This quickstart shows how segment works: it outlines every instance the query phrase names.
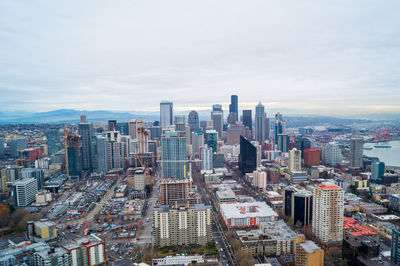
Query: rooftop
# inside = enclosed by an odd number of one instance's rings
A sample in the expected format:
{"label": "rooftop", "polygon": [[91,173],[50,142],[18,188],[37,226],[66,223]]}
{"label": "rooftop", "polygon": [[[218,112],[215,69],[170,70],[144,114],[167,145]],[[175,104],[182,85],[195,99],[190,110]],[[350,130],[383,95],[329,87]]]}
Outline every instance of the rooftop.
{"label": "rooftop", "polygon": [[325,190],[339,190],[337,189],[341,190],[342,188],[338,186],[333,184],[333,183],[324,182],[320,184],[315,185]]}
{"label": "rooftop", "polygon": [[270,207],[264,202],[245,202],[247,203],[225,204],[221,204],[220,208],[222,213],[226,216],[230,217],[231,218],[242,218],[266,216],[278,216],[278,214]]}
{"label": "rooftop", "polygon": [[322,251],[322,249],[312,241],[308,240],[305,241],[301,243],[299,243],[300,247],[301,245],[303,249],[308,253],[313,253],[318,250]]}

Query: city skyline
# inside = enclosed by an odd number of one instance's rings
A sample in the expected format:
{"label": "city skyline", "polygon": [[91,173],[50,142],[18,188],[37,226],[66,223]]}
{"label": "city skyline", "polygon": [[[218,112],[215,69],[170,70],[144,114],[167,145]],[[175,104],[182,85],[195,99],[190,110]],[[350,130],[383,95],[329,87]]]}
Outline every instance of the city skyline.
{"label": "city skyline", "polygon": [[85,3],[72,2],[56,4],[49,2],[19,4],[11,1],[0,2],[0,30],[2,62],[0,66],[0,111],[46,111],[60,109],[155,111],[162,99],[173,101],[176,108],[200,110],[209,109],[212,104],[221,103],[225,110],[231,94],[239,95],[239,109],[252,109],[260,99],[267,108],[281,108],[287,113],[338,115],[381,113],[400,113],[398,72],[399,66],[399,24],[396,11],[400,6],[395,0],[385,4],[361,1],[332,3],[310,2],[306,4],[293,1],[288,5],[258,1],[244,4],[230,1],[197,3],[195,8],[189,3],[174,1],[155,5],[151,3],[119,2],[112,5]]}

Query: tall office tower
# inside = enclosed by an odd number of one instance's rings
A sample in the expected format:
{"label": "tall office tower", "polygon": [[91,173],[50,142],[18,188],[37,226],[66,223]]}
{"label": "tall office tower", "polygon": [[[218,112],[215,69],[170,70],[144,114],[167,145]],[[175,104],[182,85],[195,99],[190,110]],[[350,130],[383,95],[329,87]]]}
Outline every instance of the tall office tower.
{"label": "tall office tower", "polygon": [[185,115],[175,115],[174,118],[174,122],[175,126],[177,124],[185,124]]}
{"label": "tall office tower", "polygon": [[110,169],[116,169],[121,168],[123,167],[122,163],[121,150],[121,136],[118,131],[107,131],[109,132],[104,132],[101,134],[107,138],[107,168]]}
{"label": "tall office tower", "polygon": [[289,151],[289,163],[288,167],[290,172],[299,171],[301,171],[301,151],[295,148]]}
{"label": "tall office tower", "polygon": [[5,149],[4,144],[5,146],[5,140],[4,138],[0,138],[0,158],[5,155]]}
{"label": "tall office tower", "polygon": [[97,136],[93,134],[92,136],[91,143],[91,151],[92,165],[92,169],[96,171],[98,171],[98,161],[97,144]]}
{"label": "tall office tower", "polygon": [[311,148],[306,148],[308,149],[304,149],[304,165],[307,167],[317,166],[321,164],[320,163],[321,152],[319,149]]}
{"label": "tall office tower", "polygon": [[[50,128],[46,131],[45,136],[46,134],[46,142],[49,156],[59,151],[60,149],[60,137],[58,128]],[[0,148],[0,157],[1,155],[1,146]],[[1,144],[1,139],[0,142]]]}
{"label": "tall office tower", "polygon": [[199,117],[197,112],[193,110],[193,111],[190,112],[188,116],[188,122],[190,129],[191,132],[198,131],[200,130]]}
{"label": "tall office tower", "polygon": [[304,150],[310,148],[311,148],[311,141],[309,139],[301,137],[296,137],[294,141],[294,147],[301,151],[302,152],[302,156],[304,156]]}
{"label": "tall office tower", "polygon": [[122,160],[124,160],[126,158],[130,157],[131,149],[131,140],[129,135],[122,135],[121,138],[121,152]]}
{"label": "tall office tower", "polygon": [[340,148],[336,143],[332,142],[330,142],[325,146],[324,153],[324,160],[326,165],[331,166],[336,166],[336,164],[341,164],[343,159],[342,153]]}
{"label": "tall office tower", "polygon": [[67,135],[68,157],[69,175],[76,176],[81,176],[82,172],[82,141],[80,136],[75,134],[71,134]]}
{"label": "tall office tower", "polygon": [[251,144],[256,147],[257,151],[257,165],[256,163],[257,168],[261,167],[261,146],[258,141],[251,141]]}
{"label": "tall office tower", "polygon": [[261,143],[262,143],[269,138],[269,120],[266,116],[265,110],[263,105],[262,105],[260,101],[259,103],[256,107],[255,116],[255,140]]}
{"label": "tall office tower", "polygon": [[127,122],[120,122],[116,123],[116,131],[119,131],[121,135],[129,135],[129,123]]}
{"label": "tall office tower", "polygon": [[24,168],[21,170],[21,174],[22,178],[32,178],[36,179],[37,183],[37,190],[39,191],[44,189],[45,182],[44,181],[44,172],[42,169],[32,168]]}
{"label": "tall office tower", "polygon": [[392,235],[391,254],[391,261],[392,261],[398,265],[400,265],[400,228],[395,228],[393,229],[392,230]]}
{"label": "tall office tower", "polygon": [[278,134],[278,150],[280,150],[282,152],[287,152],[289,151],[290,139],[289,135],[285,134]]}
{"label": "tall office tower", "polygon": [[385,164],[384,162],[374,161],[376,162],[372,162],[371,167],[371,180],[374,182],[379,182],[381,181],[381,177],[384,175],[385,171]]}
{"label": "tall office tower", "polygon": [[162,129],[167,128],[173,124],[173,102],[163,101],[160,104],[160,125]]}
{"label": "tall office tower", "polygon": [[162,205],[158,208],[154,208],[153,215],[153,230],[154,244],[159,247],[170,246],[205,245],[210,242],[212,238],[211,233],[211,207],[203,204],[195,204],[194,206],[188,207],[185,205],[171,207],[166,205]]}
{"label": "tall office tower", "polygon": [[296,192],[295,191],[292,195],[291,204],[291,214],[290,218],[292,222],[293,226],[299,223],[303,226],[307,226],[311,225],[312,221],[312,207],[313,201],[312,196],[312,192],[304,190],[300,190]]}
{"label": "tall office tower", "polygon": [[199,157],[200,153],[200,147],[204,145],[204,135],[202,131],[194,131],[196,132],[192,132],[192,152],[194,157]]}
{"label": "tall office tower", "polygon": [[252,110],[243,110],[242,121],[243,119],[243,125],[248,127],[251,132],[252,132],[253,128],[252,130]]}
{"label": "tall office tower", "polygon": [[97,170],[98,172],[107,173],[110,169],[108,166],[108,140],[106,136],[102,135],[97,135],[99,136],[96,136],[97,159],[98,165]]}
{"label": "tall office tower", "polygon": [[0,170],[1,181],[0,186],[0,192],[7,192],[8,188],[8,184],[12,183],[17,180],[21,178],[22,174],[21,175],[21,170],[24,168],[21,166],[10,166]]}
{"label": "tall office tower", "polygon": [[93,131],[93,127],[91,123],[82,122],[78,124],[78,133],[81,137],[82,145],[82,169],[85,170],[89,170],[89,171],[93,169],[92,162],[92,146]]}
{"label": "tall office tower", "polygon": [[312,230],[313,234],[322,244],[337,243],[342,243],[343,237],[343,225],[344,203],[344,192],[342,188],[331,183],[325,182],[315,185],[313,192],[313,209]]}
{"label": "tall office tower", "polygon": [[13,158],[17,158],[19,157],[19,153],[18,150],[27,148],[26,138],[23,138],[17,137],[15,138],[10,138],[9,141],[9,146],[10,156]]}
{"label": "tall office tower", "polygon": [[178,203],[183,203],[187,202],[188,198],[189,179],[184,179],[162,178],[160,182],[160,188],[159,201],[160,205],[174,205]]}
{"label": "tall office tower", "polygon": [[236,113],[229,113],[227,119],[228,126],[229,125],[235,125],[237,121],[236,118]]}
{"label": "tall office tower", "polygon": [[213,105],[213,110],[211,113],[211,118],[213,122],[213,129],[217,131],[218,133],[218,138],[222,138],[223,126],[223,114],[222,105],[218,104],[214,104],[216,105]]}
{"label": "tall office tower", "polygon": [[116,131],[116,129],[117,121],[115,120],[108,120],[108,131]]}
{"label": "tall office tower", "polygon": [[239,121],[238,118],[238,111],[239,113],[238,104],[238,96],[236,95],[231,95],[231,104],[229,106],[229,113],[234,113],[235,115],[235,121]]}
{"label": "tall office tower", "polygon": [[281,134],[285,134],[286,132],[286,121],[283,120],[283,115],[278,112],[275,116],[275,144],[278,144],[278,135]]}
{"label": "tall office tower", "polygon": [[200,147],[200,151],[201,169],[204,170],[213,170],[213,153],[212,148],[207,146],[207,144],[203,145],[205,146]]}
{"label": "tall office tower", "polygon": [[37,180],[34,178],[26,178],[24,179],[20,179],[14,182],[13,183],[13,192],[14,202],[15,206],[20,207],[25,207],[35,201],[36,193],[38,192],[37,187]]}
{"label": "tall office tower", "polygon": [[187,166],[186,143],[186,137],[179,137],[176,131],[167,131],[161,139],[161,145],[162,171],[162,178],[170,178],[185,179],[186,177]]}
{"label": "tall office tower", "polygon": [[161,139],[162,131],[161,127],[159,126],[152,126],[148,128],[148,129],[150,133],[150,138],[153,140],[157,140],[155,139],[159,140]]}
{"label": "tall office tower", "polygon": [[226,144],[228,145],[232,145],[239,144],[240,142],[240,136],[244,136],[244,126],[241,124],[237,124],[239,125],[230,125],[228,126],[226,134],[227,134],[227,139]]}
{"label": "tall office tower", "polygon": [[351,138],[350,141],[350,167],[353,168],[362,168],[363,166],[363,138],[357,137],[359,138]]}
{"label": "tall office tower", "polygon": [[292,213],[292,195],[298,190],[296,187],[292,186],[288,186],[283,189],[283,202],[284,212],[285,216],[290,217]]}
{"label": "tall office tower", "polygon": [[240,136],[240,144],[239,165],[239,169],[243,174],[246,173],[250,173],[257,169],[257,148],[242,136]]}
{"label": "tall office tower", "polygon": [[218,132],[215,130],[206,130],[205,135],[205,144],[212,148],[214,153],[217,152],[218,144]]}
{"label": "tall office tower", "polygon": [[139,121],[135,119],[128,121],[129,133],[131,140],[133,140],[137,138],[137,130],[139,126]]}

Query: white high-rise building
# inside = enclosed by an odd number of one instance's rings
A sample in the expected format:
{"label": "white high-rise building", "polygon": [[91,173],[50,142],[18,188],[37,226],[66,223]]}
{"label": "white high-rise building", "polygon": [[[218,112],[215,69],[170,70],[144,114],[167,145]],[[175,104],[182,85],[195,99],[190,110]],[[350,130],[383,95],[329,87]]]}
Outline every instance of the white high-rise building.
{"label": "white high-rise building", "polygon": [[363,138],[359,137],[357,138],[351,138],[350,141],[350,167],[353,168],[362,168],[363,166]]}
{"label": "white high-rise building", "polygon": [[257,151],[257,168],[261,167],[261,146],[258,141],[251,141],[252,144],[254,144],[252,145],[256,147]]}
{"label": "white high-rise building", "polygon": [[162,129],[167,128],[173,124],[173,102],[163,101],[160,104],[160,125]]}
{"label": "white high-rise building", "polygon": [[37,192],[38,191],[37,184],[37,180],[34,178],[24,178],[13,182],[13,190],[14,202],[16,206],[21,207],[25,207],[35,201]]}
{"label": "white high-rise building", "polygon": [[334,166],[337,164],[341,164],[343,159],[342,157],[342,153],[339,147],[336,143],[332,142],[331,142],[327,144],[324,149],[324,156],[325,164],[329,166]]}
{"label": "white high-rise building", "polygon": [[192,152],[194,156],[195,157],[199,157],[200,153],[200,147],[204,145],[204,136],[203,132],[199,131],[194,131],[196,132],[192,132]]}
{"label": "white high-rise building", "polygon": [[207,144],[205,144],[205,145],[199,148],[200,152],[201,168],[203,170],[212,170],[213,168],[213,152],[212,148],[207,146]]}
{"label": "white high-rise building", "polygon": [[343,237],[343,225],[344,203],[344,190],[340,187],[328,182],[315,185],[313,192],[313,204],[312,227],[313,235],[322,243],[342,243]]}
{"label": "white high-rise building", "polygon": [[213,122],[213,129],[217,131],[218,133],[218,138],[220,139],[222,138],[223,126],[223,112],[222,107],[220,104],[217,104],[213,105],[213,110],[211,114],[211,118]]}
{"label": "white high-rise building", "polygon": [[133,140],[137,138],[137,131],[139,127],[139,120],[133,119],[128,122],[128,126],[129,134],[131,138],[131,140]]}
{"label": "white high-rise building", "polygon": [[301,171],[301,150],[298,150],[295,148],[289,151],[289,170],[290,172]]}

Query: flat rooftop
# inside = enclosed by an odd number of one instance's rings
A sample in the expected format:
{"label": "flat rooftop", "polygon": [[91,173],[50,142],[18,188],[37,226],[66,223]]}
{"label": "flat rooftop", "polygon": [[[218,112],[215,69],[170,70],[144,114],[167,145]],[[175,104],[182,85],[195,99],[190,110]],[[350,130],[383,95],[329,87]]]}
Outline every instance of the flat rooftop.
{"label": "flat rooftop", "polygon": [[259,217],[278,216],[278,214],[270,207],[264,202],[245,202],[247,203],[225,204],[221,204],[220,207],[222,213],[226,216],[230,218],[240,218]]}

